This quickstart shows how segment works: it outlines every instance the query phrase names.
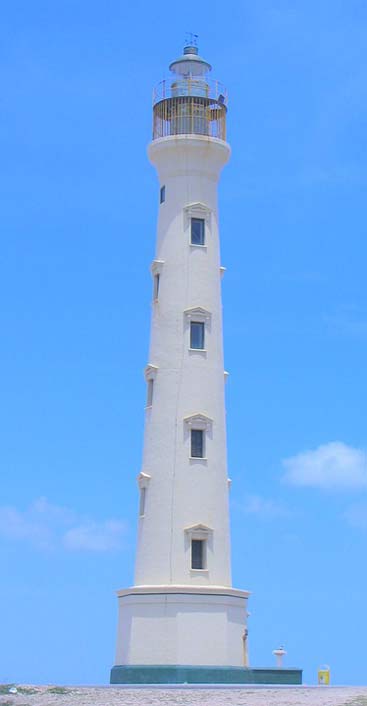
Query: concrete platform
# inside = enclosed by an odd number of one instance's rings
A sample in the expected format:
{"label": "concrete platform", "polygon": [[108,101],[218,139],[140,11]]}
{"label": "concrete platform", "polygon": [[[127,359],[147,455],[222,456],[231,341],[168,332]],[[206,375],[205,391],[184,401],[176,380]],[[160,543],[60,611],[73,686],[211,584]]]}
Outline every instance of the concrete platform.
{"label": "concrete platform", "polygon": [[162,665],[116,665],[111,669],[110,684],[132,684],[136,685],[143,684],[260,684],[283,685],[302,685],[302,669],[259,668],[255,669],[242,667],[200,666]]}

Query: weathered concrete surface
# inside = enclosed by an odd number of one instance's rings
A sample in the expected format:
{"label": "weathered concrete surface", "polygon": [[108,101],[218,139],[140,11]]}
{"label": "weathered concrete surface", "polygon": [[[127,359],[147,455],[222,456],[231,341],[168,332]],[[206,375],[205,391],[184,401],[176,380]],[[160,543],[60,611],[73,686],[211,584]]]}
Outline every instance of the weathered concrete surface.
{"label": "weathered concrete surface", "polygon": [[367,706],[367,687],[322,687],[318,688],[306,687],[260,688],[250,686],[246,688],[168,688],[145,688],[135,689],[120,687],[63,687],[41,686],[18,686],[18,694],[9,694],[7,689],[3,685],[0,689],[0,705],[15,706],[210,706]]}

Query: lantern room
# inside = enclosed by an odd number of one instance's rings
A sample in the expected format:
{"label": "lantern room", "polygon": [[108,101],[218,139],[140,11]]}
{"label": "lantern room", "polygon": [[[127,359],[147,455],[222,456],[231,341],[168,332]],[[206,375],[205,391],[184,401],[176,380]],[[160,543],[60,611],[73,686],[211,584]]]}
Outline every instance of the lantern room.
{"label": "lantern room", "polygon": [[169,65],[171,76],[157,85],[153,94],[153,140],[170,136],[189,134],[203,135],[226,140],[226,131],[227,93],[223,85],[209,77],[211,65],[198,55],[198,48],[193,43],[184,47],[183,54]]}

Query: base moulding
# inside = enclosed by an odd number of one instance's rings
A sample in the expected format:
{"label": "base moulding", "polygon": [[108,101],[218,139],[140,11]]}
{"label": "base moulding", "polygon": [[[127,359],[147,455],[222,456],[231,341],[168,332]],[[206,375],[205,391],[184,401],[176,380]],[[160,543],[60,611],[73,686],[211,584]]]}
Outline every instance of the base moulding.
{"label": "base moulding", "polygon": [[294,685],[302,684],[302,669],[264,668],[255,668],[216,666],[192,666],[170,665],[116,665],[111,669],[110,684],[185,684],[249,684]]}

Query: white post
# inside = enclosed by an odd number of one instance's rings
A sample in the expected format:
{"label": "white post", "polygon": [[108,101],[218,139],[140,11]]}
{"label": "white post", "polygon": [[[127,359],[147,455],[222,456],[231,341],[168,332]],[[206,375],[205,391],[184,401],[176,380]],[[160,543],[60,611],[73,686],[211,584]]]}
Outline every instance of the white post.
{"label": "white post", "polygon": [[276,658],[276,665],[279,669],[283,668],[283,657],[288,653],[284,650],[284,646],[280,646],[280,648],[274,649],[273,654]]}

